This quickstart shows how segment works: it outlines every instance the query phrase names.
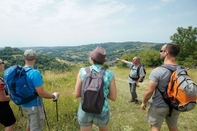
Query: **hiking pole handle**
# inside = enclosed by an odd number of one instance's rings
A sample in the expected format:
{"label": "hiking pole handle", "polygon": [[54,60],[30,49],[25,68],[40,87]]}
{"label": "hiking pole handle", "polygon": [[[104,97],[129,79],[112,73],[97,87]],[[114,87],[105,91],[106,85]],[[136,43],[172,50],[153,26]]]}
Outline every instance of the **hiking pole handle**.
{"label": "hiking pole handle", "polygon": [[57,101],[58,97],[58,95],[55,91],[53,94],[53,98],[52,99],[53,101]]}

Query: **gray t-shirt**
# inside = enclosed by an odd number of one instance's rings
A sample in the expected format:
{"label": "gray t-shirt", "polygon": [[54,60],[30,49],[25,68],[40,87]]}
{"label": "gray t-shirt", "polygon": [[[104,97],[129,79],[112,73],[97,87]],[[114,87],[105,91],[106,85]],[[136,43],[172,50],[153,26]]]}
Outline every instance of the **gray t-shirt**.
{"label": "gray t-shirt", "polygon": [[[170,77],[172,73],[171,71],[163,67],[158,67],[154,69],[153,70],[150,74],[149,79],[153,81],[158,83],[158,84],[152,97],[151,102],[150,101],[151,106],[158,107],[168,107],[168,106],[163,99],[160,92],[159,93],[158,87],[160,90],[160,91],[164,92],[166,89],[168,85],[170,78]],[[174,69],[176,66],[169,65],[172,66]]]}
{"label": "gray t-shirt", "polygon": [[[137,70],[138,66],[136,66],[132,63],[134,62],[128,62],[127,60],[127,66],[131,69],[128,77],[128,82],[131,83],[135,83],[137,82],[129,77],[135,78],[139,77],[137,75]],[[143,66],[141,66],[141,68],[139,70],[139,74],[140,78],[141,76],[145,76],[145,72],[143,70]]]}

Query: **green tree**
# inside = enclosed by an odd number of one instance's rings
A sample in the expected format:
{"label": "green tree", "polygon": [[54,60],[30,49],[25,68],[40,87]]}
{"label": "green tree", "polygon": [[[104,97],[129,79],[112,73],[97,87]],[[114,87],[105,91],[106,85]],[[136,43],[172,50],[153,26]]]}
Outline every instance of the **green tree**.
{"label": "green tree", "polygon": [[[162,64],[162,60],[161,62],[159,51],[153,50],[145,50],[145,51],[137,53],[129,54],[125,54],[120,58],[128,61],[132,61],[132,60],[134,56],[138,56],[141,60],[141,64],[142,62],[143,66],[148,67],[153,67],[160,66]],[[122,67],[126,67],[126,64],[121,62],[118,62],[117,66]]]}
{"label": "green tree", "polygon": [[[46,55],[37,54],[37,58],[36,62],[34,66],[34,68],[38,69],[42,71],[49,70],[54,70],[61,71],[68,70],[68,65],[65,63],[57,60],[56,58],[52,57],[44,56]],[[0,51],[0,56],[3,61],[5,61],[5,69],[13,65],[19,65],[24,66],[25,63],[24,62],[23,55],[22,55],[24,51],[21,50],[17,48],[6,47],[1,50]]]}
{"label": "green tree", "polygon": [[189,26],[188,28],[178,27],[177,29],[177,33],[174,33],[170,38],[172,41],[180,45],[181,49],[179,54],[177,58],[177,59],[179,62],[179,64],[183,64],[182,65],[191,67],[193,66],[197,66],[197,61],[195,57],[196,57],[195,54],[197,54],[197,27],[195,27]]}
{"label": "green tree", "polygon": [[140,59],[141,57],[141,62],[142,62],[144,66],[150,67],[154,67],[159,66],[162,64],[162,60],[161,62],[159,51],[153,50],[148,50],[141,52],[139,55]]}
{"label": "green tree", "polygon": [[[129,61],[132,61],[133,57],[138,55],[136,54],[124,54],[119,58],[122,59]],[[122,62],[118,62],[117,65],[119,67],[127,67],[127,64],[126,64]]]}

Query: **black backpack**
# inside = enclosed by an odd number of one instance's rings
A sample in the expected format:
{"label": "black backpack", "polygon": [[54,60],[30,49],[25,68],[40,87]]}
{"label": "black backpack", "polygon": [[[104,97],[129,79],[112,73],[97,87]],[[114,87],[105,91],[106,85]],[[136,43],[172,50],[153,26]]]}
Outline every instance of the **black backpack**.
{"label": "black backpack", "polygon": [[91,72],[89,67],[87,67],[86,69],[85,67],[86,73],[86,75],[82,83],[81,97],[82,109],[84,111],[90,113],[100,114],[102,111],[102,110],[104,103],[104,94],[103,90],[104,84],[103,75],[106,69],[102,67],[100,71],[101,72],[95,73]]}
{"label": "black backpack", "polygon": [[[140,64],[137,69],[137,78],[133,78],[129,75],[130,78],[137,81],[140,77],[139,71],[142,66],[145,76],[144,74],[143,78],[138,82],[142,83],[145,78],[146,72],[145,68]],[[134,65],[132,65],[131,68],[132,71]]]}

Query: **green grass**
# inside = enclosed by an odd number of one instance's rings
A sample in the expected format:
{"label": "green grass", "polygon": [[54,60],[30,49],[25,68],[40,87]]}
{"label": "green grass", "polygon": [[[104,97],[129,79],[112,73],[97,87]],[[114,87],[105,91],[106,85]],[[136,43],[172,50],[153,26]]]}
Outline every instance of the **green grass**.
{"label": "green grass", "polygon": [[[78,106],[80,99],[75,99],[73,95],[75,84],[77,74],[79,69],[76,69],[70,72],[59,73],[45,72],[43,75],[44,82],[44,86],[45,90],[52,93],[52,92],[56,91],[60,92],[60,97],[58,101],[58,122],[57,120],[56,103],[48,99],[44,99],[44,104],[46,112],[47,118],[48,123],[51,131],[79,131],[80,129],[79,125],[76,119],[76,115]],[[109,127],[111,131],[146,131],[150,130],[150,125],[147,123],[146,118],[147,110],[145,111],[141,110],[140,105],[135,105],[127,101],[131,99],[131,97],[129,90],[129,85],[127,80],[129,69],[127,68],[120,68],[114,67],[110,69],[113,70],[115,74],[117,89],[117,100],[114,102],[110,101],[111,113],[110,121],[109,123]],[[197,120],[196,122],[197,114],[197,107],[195,109],[189,112],[181,113],[178,123],[179,131],[197,131]],[[10,102],[15,114],[17,121],[15,128],[15,131],[21,131],[25,130],[26,120],[25,116],[22,117],[19,111],[17,106]],[[145,88],[147,87],[148,81],[148,77],[152,69],[147,67],[147,75],[144,82],[140,84],[140,86],[137,90],[138,97],[140,101],[142,100]],[[197,82],[197,70],[189,70],[190,76]],[[166,131],[168,129],[165,123],[162,126],[161,131]],[[47,123],[45,121],[44,131],[48,131]],[[98,131],[97,127],[93,125],[93,131]]]}

